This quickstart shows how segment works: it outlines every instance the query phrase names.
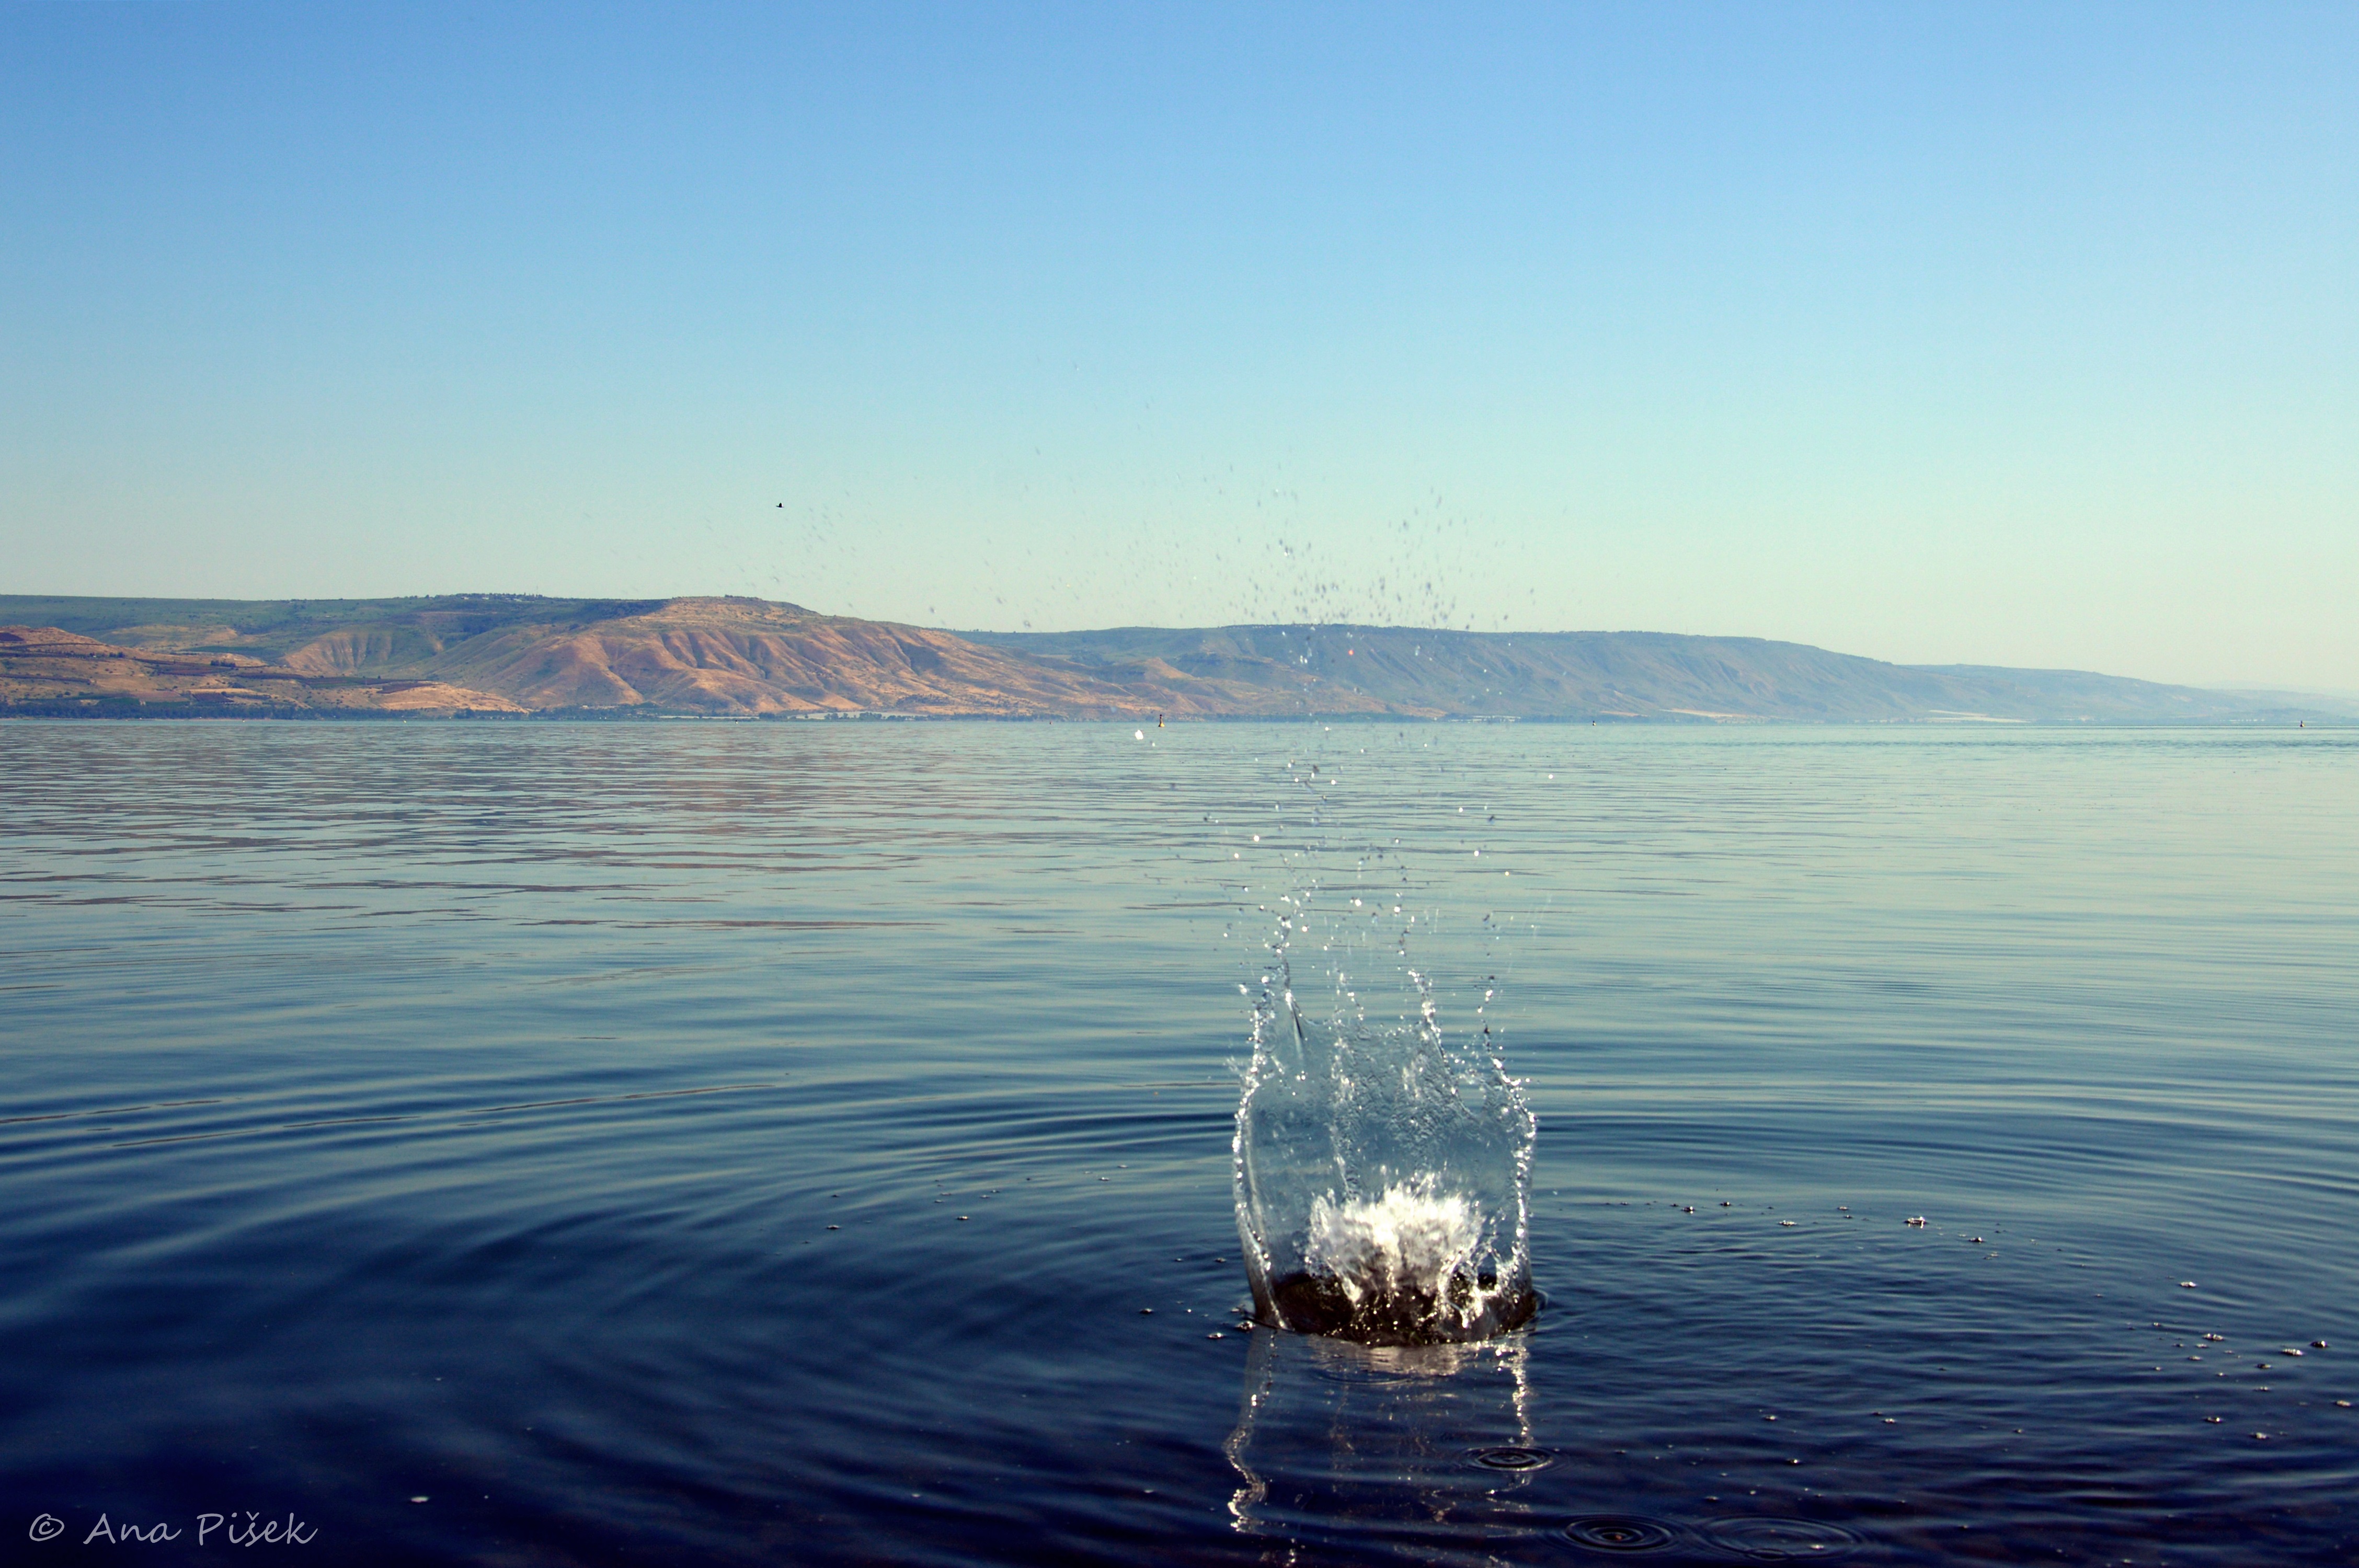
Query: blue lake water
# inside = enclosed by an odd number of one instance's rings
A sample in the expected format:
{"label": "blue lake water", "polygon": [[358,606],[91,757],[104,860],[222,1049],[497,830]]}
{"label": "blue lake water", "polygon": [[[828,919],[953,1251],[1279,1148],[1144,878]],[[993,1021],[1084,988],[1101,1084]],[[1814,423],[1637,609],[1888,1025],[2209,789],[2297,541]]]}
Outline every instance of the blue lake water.
{"label": "blue lake water", "polygon": [[[83,1561],[98,1521],[181,1532],[117,1557],[157,1561],[293,1515],[311,1558],[346,1563],[2348,1563],[2359,1553],[2359,735],[2310,732],[1292,725],[14,723],[0,728],[0,1537],[8,1561]],[[1545,1305],[1531,1328],[1483,1345],[1386,1349],[1245,1327],[1230,1145],[1255,985],[1278,902],[1374,845],[1451,1030],[1488,1020],[1538,1119],[1529,1255]]]}

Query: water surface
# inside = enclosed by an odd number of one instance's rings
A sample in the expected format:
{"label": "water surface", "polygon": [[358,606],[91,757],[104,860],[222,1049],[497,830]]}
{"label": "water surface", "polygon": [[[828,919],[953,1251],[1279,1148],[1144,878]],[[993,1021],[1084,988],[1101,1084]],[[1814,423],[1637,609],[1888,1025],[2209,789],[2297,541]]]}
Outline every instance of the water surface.
{"label": "water surface", "polygon": [[[0,727],[0,1536],[28,1561],[76,1560],[99,1517],[183,1530],[149,1556],[190,1555],[199,1516],[300,1518],[312,1554],[347,1563],[1747,1562],[2346,1563],[2359,1553],[2359,741],[2322,732],[919,724],[12,724]],[[1538,1119],[1529,1250],[1546,1305],[1532,1329],[1486,1345],[1385,1348],[1244,1330],[1229,1143],[1268,900],[1352,836],[1394,838],[1453,1027],[1486,975],[1505,975],[1489,1018]],[[1305,758],[1342,773],[1353,809],[1313,822],[1286,782]]]}

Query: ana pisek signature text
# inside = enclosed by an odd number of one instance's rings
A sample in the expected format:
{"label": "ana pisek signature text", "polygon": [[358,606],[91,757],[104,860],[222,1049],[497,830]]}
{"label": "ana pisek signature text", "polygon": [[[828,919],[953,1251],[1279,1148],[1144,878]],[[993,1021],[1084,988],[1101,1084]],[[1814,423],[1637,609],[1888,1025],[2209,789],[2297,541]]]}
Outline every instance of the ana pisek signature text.
{"label": "ana pisek signature text", "polygon": [[[317,1534],[317,1526],[307,1524],[291,1512],[283,1519],[249,1513],[200,1513],[191,1524],[114,1522],[104,1512],[80,1540],[82,1546],[103,1541],[114,1544],[177,1542],[193,1532],[192,1545],[308,1545]],[[45,1512],[34,1518],[27,1534],[35,1542],[49,1542],[69,1535],[69,1526],[56,1516]]]}

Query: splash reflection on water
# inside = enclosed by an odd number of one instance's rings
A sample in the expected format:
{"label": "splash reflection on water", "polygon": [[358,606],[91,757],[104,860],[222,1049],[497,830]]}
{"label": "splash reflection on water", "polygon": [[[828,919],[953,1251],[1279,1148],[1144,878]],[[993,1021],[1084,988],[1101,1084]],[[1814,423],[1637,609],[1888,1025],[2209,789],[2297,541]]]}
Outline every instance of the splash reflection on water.
{"label": "splash reflection on water", "polygon": [[1345,1544],[1379,1523],[1389,1540],[1433,1538],[1462,1545],[1496,1528],[1529,1529],[1537,1520],[1513,1498],[1534,1465],[1484,1465],[1477,1454],[1534,1454],[1528,1345],[1515,1335],[1479,1344],[1370,1346],[1264,1329],[1254,1334],[1237,1422],[1223,1449],[1241,1481],[1230,1501],[1230,1515],[1241,1534]]}

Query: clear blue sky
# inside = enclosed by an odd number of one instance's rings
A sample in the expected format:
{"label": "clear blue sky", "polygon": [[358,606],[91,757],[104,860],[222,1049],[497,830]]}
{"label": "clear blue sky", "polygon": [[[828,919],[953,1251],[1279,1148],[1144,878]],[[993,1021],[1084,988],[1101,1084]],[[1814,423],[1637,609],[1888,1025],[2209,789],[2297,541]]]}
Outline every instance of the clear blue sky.
{"label": "clear blue sky", "polygon": [[2064,665],[2163,678],[2359,688],[2359,6],[1992,5],[810,6],[42,5],[0,9],[0,591],[323,596],[493,589],[604,594],[752,592],[837,611],[965,628],[1303,618],[1766,634],[1905,661]]}

